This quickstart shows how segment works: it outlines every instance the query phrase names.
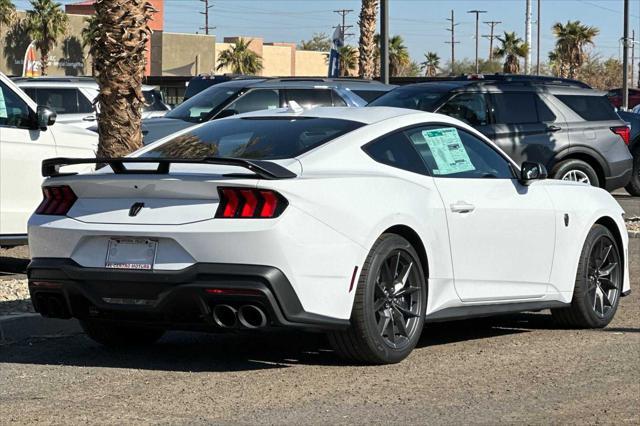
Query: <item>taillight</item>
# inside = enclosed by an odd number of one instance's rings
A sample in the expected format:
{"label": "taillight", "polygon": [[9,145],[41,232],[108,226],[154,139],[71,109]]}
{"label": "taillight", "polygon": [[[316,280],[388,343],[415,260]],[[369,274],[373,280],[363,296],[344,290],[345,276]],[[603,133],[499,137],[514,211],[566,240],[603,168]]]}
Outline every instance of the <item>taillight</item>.
{"label": "taillight", "polygon": [[629,126],[618,126],[614,127],[609,128],[615,133],[621,137],[626,145],[629,145],[630,135],[630,130]]}
{"label": "taillight", "polygon": [[218,189],[220,197],[220,202],[215,218],[274,218],[280,216],[287,206],[288,202],[284,197],[275,191],[263,189],[239,188],[226,187]]}
{"label": "taillight", "polygon": [[36,210],[36,214],[43,215],[66,215],[77,199],[76,196],[70,187],[65,185],[66,186],[46,186],[42,189],[44,198]]}

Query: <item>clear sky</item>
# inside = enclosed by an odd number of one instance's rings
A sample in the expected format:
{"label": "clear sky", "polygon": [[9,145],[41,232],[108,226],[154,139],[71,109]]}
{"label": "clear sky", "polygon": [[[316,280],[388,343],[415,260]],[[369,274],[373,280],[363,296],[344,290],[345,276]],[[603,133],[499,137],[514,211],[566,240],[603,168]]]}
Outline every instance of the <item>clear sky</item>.
{"label": "clear sky", "polygon": [[[466,11],[474,9],[487,10],[481,15],[480,34],[488,34],[489,27],[481,21],[503,21],[496,28],[497,32],[514,31],[524,39],[525,0],[390,0],[390,33],[403,35],[413,60],[420,62],[425,51],[436,51],[446,62],[450,57],[450,45],[443,43],[449,39],[448,18],[452,9],[459,24],[456,28],[456,37],[460,42],[456,47],[456,58],[473,58],[475,50],[475,17]],[[268,42],[297,42],[311,37],[314,32],[333,33],[332,27],[340,23],[340,17],[332,10],[341,9],[354,9],[347,17],[347,25],[354,25],[349,31],[356,33],[346,41],[357,45],[358,35],[357,21],[360,5],[360,0],[209,0],[213,5],[209,24],[217,28],[211,32],[221,40],[226,36],[262,37]],[[595,51],[603,57],[621,57],[619,40],[622,36],[623,0],[542,0],[541,27],[542,50],[541,57],[544,61],[555,43],[550,27],[557,21],[577,20],[600,29],[600,34],[596,39]],[[200,13],[205,5],[199,0],[165,0],[165,31],[195,33],[204,25],[204,17]],[[630,31],[635,28],[636,40],[640,40],[640,0],[630,0]],[[535,28],[537,0],[532,0],[533,24],[533,62],[535,62]],[[482,38],[480,42],[480,56],[486,58],[489,50],[488,39]],[[18,9],[29,9],[29,0],[13,0]],[[640,57],[640,44],[636,44],[636,57]],[[71,3],[75,0],[63,0],[62,3]]]}

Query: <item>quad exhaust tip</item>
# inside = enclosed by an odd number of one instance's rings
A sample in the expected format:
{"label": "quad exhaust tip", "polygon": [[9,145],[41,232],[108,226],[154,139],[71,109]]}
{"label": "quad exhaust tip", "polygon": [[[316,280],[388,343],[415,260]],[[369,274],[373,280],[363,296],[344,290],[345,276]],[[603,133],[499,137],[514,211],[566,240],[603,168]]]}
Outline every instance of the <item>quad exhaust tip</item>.
{"label": "quad exhaust tip", "polygon": [[213,318],[217,325],[223,328],[232,328],[237,326],[238,319],[237,316],[237,310],[229,305],[224,304],[220,305],[216,305],[213,310]]}
{"label": "quad exhaust tip", "polygon": [[235,328],[239,326],[249,329],[254,329],[261,328],[267,325],[267,317],[264,311],[259,307],[255,305],[242,305],[237,309],[229,305],[223,304],[214,306],[213,311],[213,318],[216,324],[223,328]]}

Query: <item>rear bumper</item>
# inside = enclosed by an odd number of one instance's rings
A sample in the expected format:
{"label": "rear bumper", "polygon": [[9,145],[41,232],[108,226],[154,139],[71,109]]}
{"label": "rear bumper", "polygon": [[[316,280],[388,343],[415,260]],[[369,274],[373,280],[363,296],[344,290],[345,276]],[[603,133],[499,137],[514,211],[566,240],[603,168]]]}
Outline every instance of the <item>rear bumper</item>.
{"label": "rear bumper", "polygon": [[610,170],[611,172],[609,176],[605,177],[604,189],[611,192],[616,189],[621,188],[627,185],[632,177],[633,167],[633,161],[631,157],[627,160],[619,161],[614,163],[610,163]]}
{"label": "rear bumper", "polygon": [[[130,271],[82,267],[71,259],[57,258],[34,258],[28,268],[29,287],[35,310],[46,316],[62,318],[96,319],[150,325],[170,329],[191,329],[215,332],[220,327],[213,321],[212,310],[216,304],[241,305],[249,303],[261,306],[267,314],[268,326],[316,329],[338,329],[348,327],[349,321],[306,312],[286,276],[277,268],[268,266],[208,263],[198,263],[179,271]],[[210,294],[207,289],[231,289],[242,290],[237,294]]]}

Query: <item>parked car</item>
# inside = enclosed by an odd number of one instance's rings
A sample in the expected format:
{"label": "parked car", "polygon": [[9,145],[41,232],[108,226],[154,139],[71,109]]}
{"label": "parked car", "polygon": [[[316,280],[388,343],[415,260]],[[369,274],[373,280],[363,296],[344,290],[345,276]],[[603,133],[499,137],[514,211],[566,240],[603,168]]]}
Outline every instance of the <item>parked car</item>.
{"label": "parked car", "polygon": [[[39,77],[37,78],[13,78],[14,82],[37,103],[48,107],[56,112],[60,123],[69,124],[85,128],[96,125],[96,118],[94,102],[100,90],[97,83],[92,77]],[[142,118],[148,118],[161,116],[171,109],[163,101],[161,92],[153,86],[144,85],[142,89],[146,104],[143,108]]]}
{"label": "parked car", "polygon": [[631,195],[640,196],[640,103],[632,112],[622,111],[618,111],[619,116],[630,125],[629,149],[633,158],[633,171],[631,179],[625,188]]}
{"label": "parked car", "polygon": [[27,223],[29,216],[37,206],[42,197],[41,186],[41,164],[44,159],[58,156],[71,157],[90,157],[95,155],[98,139],[95,133],[75,127],[57,123],[55,112],[44,106],[39,106],[22,91],[5,75],[0,73],[0,246],[8,246],[25,244],[27,240]]}
{"label": "parked car", "polygon": [[[614,107],[618,108],[622,107],[622,93],[623,93],[621,88],[608,90],[607,95],[610,101]],[[628,107],[632,108],[640,104],[640,89],[630,88],[628,90]]]}
{"label": "parked car", "polygon": [[415,84],[399,87],[372,102],[370,106],[394,106],[441,113],[465,121],[491,139],[518,163],[525,161],[532,161],[544,164],[550,171],[550,176],[556,179],[573,180],[605,188],[610,191],[627,185],[631,177],[632,167],[632,158],[627,146],[629,142],[629,127],[619,117],[602,92],[591,89],[583,83],[555,78],[499,75],[487,76],[483,79],[469,79],[465,77]]}
{"label": "parked car", "polygon": [[[531,162],[519,166],[480,132],[451,117],[403,109],[379,108],[268,109],[205,123],[148,146],[125,159],[49,160],[43,164],[45,198],[28,223],[32,259],[28,271],[30,293],[36,311],[53,318],[78,318],[88,336],[105,345],[151,344],[169,329],[258,331],[278,327],[326,331],[337,353],[358,362],[379,364],[401,362],[415,347],[425,322],[552,308],[553,317],[564,326],[594,328],[605,327],[614,317],[620,297],[629,293],[628,238],[620,205],[602,189],[571,182],[547,180],[544,165]],[[105,162],[112,166],[97,173],[66,175],[65,164]],[[59,204],[54,204],[56,191],[65,195]]]}
{"label": "parked car", "polygon": [[143,121],[142,129],[145,145],[180,130],[206,121],[257,110],[278,108],[293,100],[304,107],[319,106],[346,106],[353,107],[364,106],[368,102],[363,98],[370,98],[379,93],[384,93],[396,86],[385,85],[374,81],[351,79],[292,78],[244,78],[216,84],[179,105],[160,119],[156,118]]}
{"label": "parked car", "polygon": [[253,78],[239,75],[226,74],[220,75],[215,75],[203,74],[191,78],[187,84],[183,99],[185,101],[203,91],[214,85],[236,79],[240,79]]}

